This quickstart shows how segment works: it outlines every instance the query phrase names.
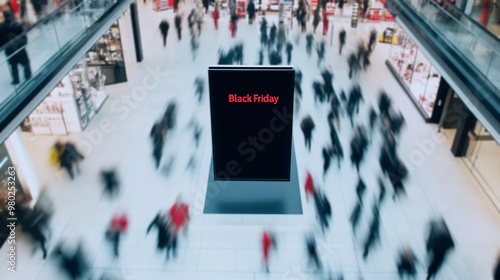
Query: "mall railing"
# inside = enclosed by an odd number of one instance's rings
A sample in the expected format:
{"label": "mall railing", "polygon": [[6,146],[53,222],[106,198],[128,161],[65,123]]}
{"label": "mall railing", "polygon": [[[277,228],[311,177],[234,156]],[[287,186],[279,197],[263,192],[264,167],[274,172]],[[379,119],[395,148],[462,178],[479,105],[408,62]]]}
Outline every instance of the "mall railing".
{"label": "mall railing", "polygon": [[[72,0],[59,10],[30,28],[23,34],[28,39],[26,44],[19,43],[19,38],[24,36],[18,36],[0,49],[0,112],[1,142],[5,137],[4,129],[14,118],[18,118],[19,112],[34,98],[43,87],[44,83],[52,83],[52,79],[65,67],[64,63],[68,63],[82,48],[88,47],[89,40],[96,40],[130,5],[135,0]],[[16,55],[25,50],[29,58],[32,75],[30,79],[20,79],[20,84],[12,85],[10,61],[17,60]],[[19,77],[24,78],[23,66],[18,64]],[[16,51],[7,57],[5,50],[10,48]],[[48,95],[48,91],[42,94]]]}
{"label": "mall railing", "polygon": [[500,142],[500,48],[498,39],[494,38],[491,34],[457,9],[452,9],[446,1],[443,7],[432,0],[387,0],[386,6],[406,32],[412,35],[419,46],[429,57],[435,66],[476,117],[488,130],[496,140]]}

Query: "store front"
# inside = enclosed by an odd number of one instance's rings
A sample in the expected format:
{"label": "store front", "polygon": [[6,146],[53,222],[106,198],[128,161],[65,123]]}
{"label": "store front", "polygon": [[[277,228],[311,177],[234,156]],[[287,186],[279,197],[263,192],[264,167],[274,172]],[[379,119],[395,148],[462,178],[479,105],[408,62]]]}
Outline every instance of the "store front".
{"label": "store front", "polygon": [[433,66],[424,54],[412,40],[396,22],[394,26],[386,28],[379,36],[379,42],[391,44],[389,57],[386,63],[389,68],[414,103],[426,122],[438,123],[442,112],[442,105],[444,105],[444,100],[449,90],[449,86]]}

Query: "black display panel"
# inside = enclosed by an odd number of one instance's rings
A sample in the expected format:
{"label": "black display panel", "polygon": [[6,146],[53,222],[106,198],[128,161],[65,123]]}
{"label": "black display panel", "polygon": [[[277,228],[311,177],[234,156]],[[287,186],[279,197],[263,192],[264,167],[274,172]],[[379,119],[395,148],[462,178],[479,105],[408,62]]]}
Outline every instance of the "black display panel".
{"label": "black display panel", "polygon": [[292,143],[294,77],[294,67],[255,67],[233,66],[210,66],[209,71],[210,105],[211,115],[214,174],[214,180],[242,180],[289,181]]}

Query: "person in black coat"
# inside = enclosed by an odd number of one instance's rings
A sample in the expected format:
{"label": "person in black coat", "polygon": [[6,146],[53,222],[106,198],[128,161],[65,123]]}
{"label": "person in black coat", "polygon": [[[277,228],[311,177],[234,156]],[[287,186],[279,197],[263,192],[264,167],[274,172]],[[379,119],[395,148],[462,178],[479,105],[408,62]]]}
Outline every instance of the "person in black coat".
{"label": "person in black coat", "polygon": [[311,56],[313,43],[314,43],[314,36],[311,34],[307,34],[306,37],[306,50],[308,55]]}
{"label": "person in black coat", "polygon": [[175,26],[177,33],[179,42],[181,39],[182,22],[182,18],[181,15],[177,14],[176,15],[174,20],[175,24]]}
{"label": "person in black coat", "polygon": [[267,22],[264,16],[261,21],[260,25],[261,39],[260,37],[261,45],[263,46],[267,46],[268,44],[267,27]]}
{"label": "person in black coat", "polygon": [[304,135],[305,141],[305,145],[309,152],[311,149],[312,132],[314,129],[315,125],[310,115],[306,115],[301,122],[301,128]]}
{"label": "person in black coat", "polygon": [[326,48],[325,45],[325,41],[321,41],[318,46],[317,49],[318,61],[317,65],[319,66],[323,60],[324,58]]}
{"label": "person in black coat", "polygon": [[248,13],[249,20],[249,24],[252,24],[255,16],[255,5],[253,1],[254,0],[250,0],[248,4],[246,9]]}
{"label": "person in black coat", "polygon": [[269,53],[269,61],[271,65],[277,65],[281,64],[282,60],[281,55],[280,53],[274,50]]}
{"label": "person in black coat", "polygon": [[167,260],[169,257],[169,253],[172,249],[174,257],[176,256],[177,240],[174,234],[173,225],[168,214],[169,213],[162,214],[160,211],[155,217],[148,227],[146,233],[148,234],[153,227],[157,227],[158,231],[157,246],[157,250],[161,250],[166,249],[166,254]]}
{"label": "person in black coat", "polygon": [[[339,54],[343,53],[342,52],[342,50],[346,42],[346,31],[344,29],[340,29],[342,30],[339,33]],[[340,7],[340,3],[339,1],[339,5]]]}
{"label": "person in black coat", "polygon": [[287,65],[290,65],[292,57],[292,54],[293,46],[291,42],[287,42],[286,46],[287,60]]}
{"label": "person in black coat", "polygon": [[381,178],[379,176],[378,181],[379,191],[378,204],[379,210],[381,206],[381,205],[385,198],[386,192],[386,188]]}
{"label": "person in black coat", "polygon": [[455,247],[455,245],[444,219],[439,219],[441,220],[431,222],[431,228],[426,247],[428,255],[432,258],[428,268],[427,275],[427,280],[432,279],[438,272],[444,262],[447,253]]}
{"label": "person in black coat", "polygon": [[372,29],[370,33],[368,45],[368,49],[369,53],[372,53],[374,48],[374,45],[376,41],[377,31],[374,29]]}
{"label": "person in black coat", "polygon": [[331,205],[326,196],[321,192],[317,190],[315,190],[313,194],[314,201],[317,215],[323,234],[325,230],[325,229],[329,228],[329,217],[330,219],[332,214],[331,209]]}
{"label": "person in black coat", "polygon": [[329,168],[331,163],[331,159],[333,154],[333,150],[332,146],[328,145],[322,149],[322,154],[324,163],[323,168],[323,176],[325,176]]}
{"label": "person in black coat", "polygon": [[169,24],[167,20],[165,19],[163,19],[160,24],[159,26],[163,39],[163,44],[165,48],[166,46],[166,42],[169,26]]}
{"label": "person in black coat", "polygon": [[318,99],[321,104],[324,101],[325,95],[324,93],[322,84],[318,81],[314,81],[313,84],[314,96],[315,104],[317,104]]}
{"label": "person in black coat", "polygon": [[60,162],[60,166],[66,169],[72,181],[74,178],[74,172],[73,170],[76,165],[77,172],[78,170],[79,172],[78,164],[84,157],[77,151],[75,146],[69,142],[65,144],[58,143],[55,145],[60,154],[59,160]]}
{"label": "person in black coat", "polygon": [[363,207],[363,206],[362,202],[358,200],[358,201],[351,214],[349,219],[351,224],[353,233],[356,234],[356,229],[359,223]]}
{"label": "person in black coat", "polygon": [[493,271],[493,279],[496,280],[500,280],[500,253],[498,257],[497,256],[497,261]]}
{"label": "person in black coat", "polygon": [[373,209],[373,218],[370,224],[369,233],[364,245],[363,258],[365,261],[371,249],[375,244],[376,242],[380,240],[380,217],[379,212],[377,207],[375,206]]}
{"label": "person in black coat", "polygon": [[295,76],[294,85],[296,91],[300,98],[302,98],[302,90],[301,86],[303,74],[302,73],[298,68],[295,72]]}
{"label": "person in black coat", "polygon": [[[332,96],[336,94],[335,93],[333,85],[333,74],[330,70],[326,69],[325,69],[321,72],[321,76],[323,77],[324,82],[324,86],[323,86],[326,99],[327,102],[330,102],[332,100]],[[323,44],[323,49],[324,47],[324,42],[322,42]],[[323,51],[324,53],[324,48]]]}
{"label": "person in black coat", "polygon": [[54,255],[60,259],[60,263],[63,270],[67,273],[70,278],[75,280],[78,279],[82,279],[87,273],[89,269],[89,266],[87,262],[83,253],[82,246],[80,243],[74,253],[69,253],[61,247],[63,245],[58,245],[54,251]]}
{"label": "person in black coat", "polygon": [[205,13],[208,13],[209,5],[209,0],[203,0],[202,3],[203,1],[203,5],[205,9]]}
{"label": "person in black coat", "polygon": [[378,104],[380,115],[383,117],[387,115],[388,115],[390,107],[391,107],[391,100],[387,93],[383,90],[382,90],[379,95],[379,100]]}
{"label": "person in black coat", "polygon": [[264,52],[262,48],[259,51],[259,58],[258,65],[263,65],[264,61]]}
{"label": "person in black coat", "polygon": [[360,201],[362,202],[363,200],[364,193],[365,193],[367,188],[366,185],[361,177],[358,174],[358,183],[356,187],[356,193],[359,200]]}
{"label": "person in black coat", "polygon": [[112,197],[118,193],[120,184],[117,178],[115,170],[105,170],[101,171],[101,177],[104,184],[104,189],[108,194],[111,198]]}
{"label": "person in black coat", "polygon": [[23,229],[23,230],[29,234],[33,241],[38,242],[43,253],[43,259],[46,259],[47,255],[47,250],[45,244],[47,240],[44,234],[42,229],[43,225],[40,221],[44,212],[39,211],[35,211],[27,206],[25,205],[18,208],[17,213],[18,216]]}
{"label": "person in black coat", "polygon": [[310,262],[312,261],[315,265],[317,269],[321,269],[322,267],[321,263],[317,249],[316,241],[314,237],[315,236],[310,236],[306,238],[306,244],[309,261]]}
{"label": "person in black coat", "polygon": [[407,279],[414,279],[416,275],[416,268],[415,266],[418,262],[413,252],[409,248],[405,246],[399,255],[399,259],[397,265],[398,274],[401,280],[405,276],[407,276]]}
{"label": "person in black coat", "polygon": [[268,48],[271,49],[274,45],[276,40],[277,34],[277,26],[274,24],[273,24],[270,29],[269,37]]}
{"label": "person in black coat", "polygon": [[349,69],[349,73],[348,75],[350,80],[352,78],[353,74],[355,75],[358,71],[360,67],[359,64],[359,62],[355,54],[353,53],[349,56],[348,61]]}
{"label": "person in black coat", "polygon": [[24,69],[25,80],[29,80],[32,76],[30,65],[30,61],[27,53],[25,47],[28,41],[26,34],[23,34],[24,30],[22,24],[14,21],[13,14],[9,11],[3,11],[4,18],[4,22],[0,28],[2,29],[0,41],[0,46],[6,45],[5,49],[5,53],[8,59],[9,64],[11,67],[12,84],[16,85],[20,83],[19,76],[18,65],[21,64]]}
{"label": "person in black coat", "polygon": [[320,8],[319,6],[314,10],[313,23],[313,31],[315,34],[318,25],[321,20],[320,15]]}
{"label": "person in black coat", "polygon": [[195,93],[198,97],[198,102],[201,103],[203,97],[204,91],[205,82],[202,76],[197,76],[194,81],[194,84],[196,88]]}

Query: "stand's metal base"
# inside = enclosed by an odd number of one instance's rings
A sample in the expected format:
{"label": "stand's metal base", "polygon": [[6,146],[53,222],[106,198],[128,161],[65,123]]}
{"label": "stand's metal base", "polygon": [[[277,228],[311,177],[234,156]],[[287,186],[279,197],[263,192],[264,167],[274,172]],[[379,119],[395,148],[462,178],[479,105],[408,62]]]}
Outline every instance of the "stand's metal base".
{"label": "stand's metal base", "polygon": [[292,148],[290,181],[228,181],[214,180],[213,161],[211,164],[207,190],[204,211],[205,214],[302,214],[302,210],[298,177],[296,160],[294,148]]}

